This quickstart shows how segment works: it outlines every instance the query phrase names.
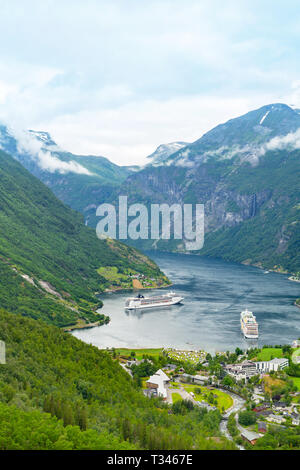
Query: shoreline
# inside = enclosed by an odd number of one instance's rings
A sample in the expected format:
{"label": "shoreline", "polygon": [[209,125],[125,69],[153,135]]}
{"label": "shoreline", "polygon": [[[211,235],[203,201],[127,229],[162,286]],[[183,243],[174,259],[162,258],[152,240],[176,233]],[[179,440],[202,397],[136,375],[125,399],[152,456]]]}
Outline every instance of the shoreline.
{"label": "shoreline", "polygon": [[126,288],[118,287],[110,289],[106,289],[101,293],[96,293],[96,295],[102,295],[106,293],[120,292],[124,292],[129,291],[127,292],[142,290],[149,290],[167,288],[172,286],[174,284],[172,283],[171,283],[167,285],[152,287],[154,286],[140,287],[136,287]]}
{"label": "shoreline", "polygon": [[[210,258],[211,259],[221,260],[225,262],[231,263],[235,263],[240,265],[249,266],[255,267],[262,270],[268,270],[271,274],[271,272],[285,275],[292,275],[289,277],[294,277],[294,273],[280,268],[272,267],[274,268],[264,266],[261,262],[252,263],[251,260],[237,261],[230,259],[226,259],[222,257],[212,256],[205,254],[201,254],[198,252],[196,253],[181,251],[155,250],[145,250],[146,253],[149,252],[163,253],[172,254],[187,255]],[[289,280],[294,280],[293,278]],[[300,282],[299,280],[295,282]]]}
{"label": "shoreline", "polygon": [[91,323],[82,324],[78,324],[72,325],[68,327],[62,327],[63,331],[66,332],[71,332],[77,330],[81,330],[88,329],[96,327],[105,325],[109,323],[110,321],[110,317],[108,316],[105,317],[108,318],[108,321],[106,321],[102,322],[101,320]]}

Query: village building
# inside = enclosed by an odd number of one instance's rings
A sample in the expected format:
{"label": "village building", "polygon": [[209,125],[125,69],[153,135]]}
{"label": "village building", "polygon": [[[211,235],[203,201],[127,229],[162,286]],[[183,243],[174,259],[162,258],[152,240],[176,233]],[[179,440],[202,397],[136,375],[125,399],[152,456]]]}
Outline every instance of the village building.
{"label": "village building", "polygon": [[164,369],[162,370],[174,370],[178,367],[177,366],[176,364],[166,364],[166,366],[162,368]]}
{"label": "village building", "polygon": [[257,374],[257,371],[255,363],[251,361],[247,360],[244,361],[240,363],[230,364],[229,364],[224,367],[225,372],[239,380],[245,378],[243,379],[247,379]]}
{"label": "village building", "polygon": [[264,411],[265,410],[269,408],[270,406],[270,404],[268,403],[262,403],[258,406],[257,406],[252,410],[257,413],[258,412]]}
{"label": "village building", "polygon": [[193,376],[189,374],[185,373],[184,373],[179,376],[181,382],[188,383],[192,383],[193,379]]}
{"label": "village building", "polygon": [[263,433],[263,434],[267,432],[267,426],[265,422],[261,421],[262,422],[258,422],[258,431],[259,433]]}
{"label": "village building", "polygon": [[293,412],[292,414],[291,412],[292,423],[293,425],[298,426],[300,425],[300,415],[297,413]]}
{"label": "village building", "polygon": [[259,371],[259,373],[264,373],[272,371],[277,371],[282,370],[290,365],[288,359],[284,358],[275,358],[269,361],[260,361],[255,363],[256,365],[257,371]]}
{"label": "village building", "polygon": [[249,442],[250,444],[254,445],[259,438],[260,437],[257,433],[244,429],[241,434],[241,437],[245,440]]}
{"label": "village building", "polygon": [[273,402],[273,408],[278,409],[283,409],[287,407],[287,404],[286,403],[281,401],[276,401],[278,402]]}
{"label": "village building", "polygon": [[261,361],[255,362],[247,360],[240,363],[230,364],[224,366],[224,371],[228,374],[234,377],[238,380],[244,379],[248,379],[254,375],[268,373],[272,371],[278,371],[283,369],[289,366],[289,361],[285,358],[276,358],[269,361]]}
{"label": "village building", "polygon": [[187,383],[191,383],[201,385],[207,384],[209,382],[209,378],[208,376],[200,375],[191,375],[185,373],[179,376],[181,381],[182,382]]}
{"label": "village building", "polygon": [[272,414],[271,414],[266,418],[267,420],[268,421],[273,422],[277,424],[283,424],[281,423],[285,422],[285,418],[283,416]]}
{"label": "village building", "polygon": [[254,393],[258,395],[262,393],[263,393],[263,387],[260,385],[256,385],[254,388]]}
{"label": "village building", "polygon": [[193,376],[194,378],[194,382],[195,384],[204,385],[208,383],[209,381],[209,377],[204,375],[197,375]]}
{"label": "village building", "polygon": [[156,393],[157,396],[161,396],[164,399],[168,398],[167,397],[167,384],[169,383],[170,379],[165,373],[163,370],[160,369],[146,381],[146,385],[148,389],[151,389],[156,391],[151,393]]}
{"label": "village building", "polygon": [[263,411],[258,411],[257,414],[259,416],[266,417],[270,415],[272,415],[272,411],[270,410],[261,410]]}
{"label": "village building", "polygon": [[1,340],[0,341],[0,364],[4,364],[6,363],[5,352],[5,342]]}

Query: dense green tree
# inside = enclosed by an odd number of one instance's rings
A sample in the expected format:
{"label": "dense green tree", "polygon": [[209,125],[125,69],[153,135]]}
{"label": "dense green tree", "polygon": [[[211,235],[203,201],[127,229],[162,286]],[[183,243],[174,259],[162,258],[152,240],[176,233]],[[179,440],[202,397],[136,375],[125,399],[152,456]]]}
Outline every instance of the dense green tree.
{"label": "dense green tree", "polygon": [[247,411],[241,411],[238,416],[238,420],[241,425],[247,426],[255,423],[257,418],[255,412],[246,410]]}
{"label": "dense green tree", "polygon": [[[97,440],[97,436],[103,440],[103,448],[121,448],[125,441],[133,448],[161,449],[187,449],[234,448],[234,445],[221,436],[219,429],[220,415],[213,412],[207,412],[184,401],[171,415],[169,406],[159,398],[148,399],[135,385],[131,377],[109,354],[83,342],[53,326],[4,311],[0,309],[0,338],[6,342],[7,356],[7,364],[0,366],[0,401],[10,408],[15,405],[26,410],[37,410],[39,416],[52,416],[50,423],[59,423],[59,431],[51,445],[54,449],[101,448],[101,441]],[[3,448],[13,448],[16,442],[20,448],[49,448],[48,444],[36,442],[28,428],[22,424],[24,436],[10,444],[3,437]],[[212,436],[219,436],[220,442],[215,442],[206,438]],[[2,442],[0,433],[0,449]],[[14,394],[8,392],[8,387]]]}

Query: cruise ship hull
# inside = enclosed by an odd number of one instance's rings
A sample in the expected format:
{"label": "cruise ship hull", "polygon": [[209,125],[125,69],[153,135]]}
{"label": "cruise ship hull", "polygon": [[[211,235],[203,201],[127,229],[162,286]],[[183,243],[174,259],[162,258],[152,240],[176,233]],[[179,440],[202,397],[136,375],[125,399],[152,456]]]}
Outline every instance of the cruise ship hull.
{"label": "cruise ship hull", "polygon": [[135,301],[135,305],[129,305],[125,307],[127,311],[128,310],[132,310],[149,308],[160,307],[168,306],[178,304],[183,300],[183,297],[178,297],[166,301],[160,302],[155,302],[146,304],[139,304],[136,302]]}
{"label": "cruise ship hull", "polygon": [[251,312],[246,309],[242,312],[241,313],[241,319],[240,317],[241,325],[241,330],[243,334],[246,339],[258,339],[258,325],[256,321],[256,317],[254,316],[252,312]]}
{"label": "cruise ship hull", "polygon": [[258,335],[251,335],[244,333],[243,334],[246,339],[258,339]]}

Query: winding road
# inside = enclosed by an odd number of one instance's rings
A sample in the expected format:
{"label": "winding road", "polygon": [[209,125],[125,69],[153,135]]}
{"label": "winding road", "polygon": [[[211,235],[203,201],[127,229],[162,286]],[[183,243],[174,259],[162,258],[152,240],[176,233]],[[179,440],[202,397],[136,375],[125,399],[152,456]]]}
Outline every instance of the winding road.
{"label": "winding road", "polygon": [[[226,436],[229,440],[233,441],[233,439],[229,432],[227,428],[227,422],[229,417],[232,413],[236,413],[243,408],[245,402],[246,401],[239,396],[231,392],[226,391],[226,393],[232,397],[233,401],[234,402],[232,407],[223,415],[223,418],[220,424],[220,432]],[[242,432],[243,428],[239,425],[237,416],[236,414],[236,418],[237,426],[240,432]],[[241,450],[245,450],[243,446],[239,445],[236,444],[239,449]]]}
{"label": "winding road", "polygon": [[[220,424],[220,432],[225,435],[227,439],[233,441],[233,439],[229,432],[227,428],[227,422],[229,417],[232,413],[238,413],[243,407],[245,403],[245,400],[239,396],[231,392],[224,390],[224,392],[231,396],[233,400],[233,404],[231,408],[227,412],[223,414],[223,418]],[[187,399],[191,401],[194,405],[199,406],[199,404],[181,385],[178,389],[168,388],[167,393],[168,393],[167,400],[168,403],[172,403],[172,393],[176,393],[180,394],[183,399]],[[244,430],[238,422],[238,415],[236,414],[236,418],[237,426],[240,432]],[[241,450],[245,450],[243,446],[235,444]]]}

